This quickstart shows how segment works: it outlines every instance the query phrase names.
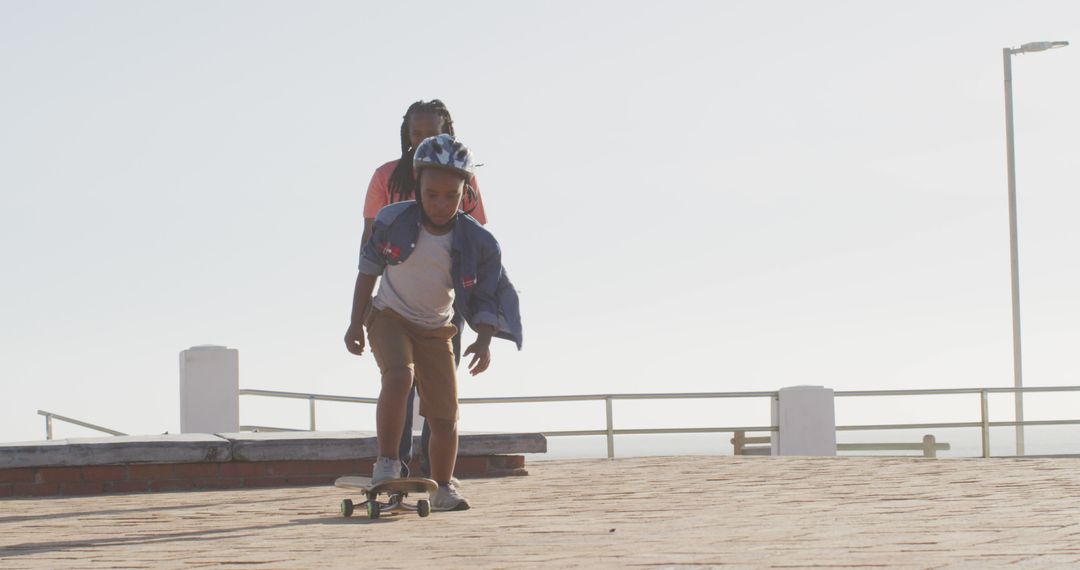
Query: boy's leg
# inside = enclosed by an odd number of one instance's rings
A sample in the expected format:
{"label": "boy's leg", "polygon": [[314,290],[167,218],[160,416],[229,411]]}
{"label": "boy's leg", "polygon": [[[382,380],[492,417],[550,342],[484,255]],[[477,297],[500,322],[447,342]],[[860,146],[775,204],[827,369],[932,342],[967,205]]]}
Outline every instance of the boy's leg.
{"label": "boy's leg", "polygon": [[[373,311],[368,320],[368,335],[372,351],[382,373],[382,384],[377,407],[376,419],[380,457],[398,460],[401,436],[405,421],[408,396],[413,386],[414,348],[406,323],[390,311]],[[399,470],[395,476],[401,476]]]}
{"label": "boy's leg", "polygon": [[432,470],[431,478],[440,483],[448,483],[453,475],[458,447],[458,441],[457,422],[454,420],[430,418],[427,423],[431,426],[431,445],[429,450]]}
{"label": "boy's leg", "polygon": [[441,329],[426,332],[422,337],[414,337],[416,375],[422,413],[431,429],[431,441],[429,449],[433,479],[439,484],[439,489],[430,497],[432,510],[464,510],[470,508],[470,504],[451,483],[455,465],[458,446],[457,422],[458,412],[456,377],[451,339],[458,332],[455,326],[449,325]]}
{"label": "boy's leg", "polygon": [[457,391],[452,342],[457,330],[452,324],[442,328],[425,332],[422,336],[414,337],[415,345],[414,357],[418,391],[420,395],[420,410],[431,430],[431,440],[428,449],[431,462],[431,473],[434,479],[441,483],[448,482],[453,473],[457,449],[457,430],[456,425],[458,414]]}
{"label": "boy's leg", "polygon": [[[432,476],[431,463],[429,451],[431,436],[431,429],[428,421],[424,418],[421,439],[421,444],[420,467],[422,476],[430,478]],[[452,322],[458,329],[452,340],[452,346],[455,370],[460,364],[462,348],[462,341],[461,332],[463,328],[463,319],[459,319],[456,314]],[[410,409],[410,422],[411,420],[411,407]]]}
{"label": "boy's leg", "polygon": [[408,368],[391,368],[382,374],[382,385],[377,406],[377,417],[376,417],[379,451],[381,457],[399,460],[398,454],[404,425],[408,398],[413,380],[412,371]]}

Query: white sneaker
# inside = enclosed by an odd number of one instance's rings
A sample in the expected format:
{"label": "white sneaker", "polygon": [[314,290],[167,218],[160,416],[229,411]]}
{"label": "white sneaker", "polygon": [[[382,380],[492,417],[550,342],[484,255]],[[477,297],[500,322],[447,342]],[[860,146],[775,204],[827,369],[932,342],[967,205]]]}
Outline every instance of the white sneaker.
{"label": "white sneaker", "polygon": [[373,468],[372,479],[372,487],[386,481],[400,478],[401,472],[401,465],[400,460],[382,457],[379,457],[375,463]]}
{"label": "white sneaker", "polygon": [[468,510],[470,507],[468,500],[461,496],[458,492],[455,486],[451,484],[446,486],[440,485],[437,491],[431,495],[430,502],[433,511],[459,511]]}

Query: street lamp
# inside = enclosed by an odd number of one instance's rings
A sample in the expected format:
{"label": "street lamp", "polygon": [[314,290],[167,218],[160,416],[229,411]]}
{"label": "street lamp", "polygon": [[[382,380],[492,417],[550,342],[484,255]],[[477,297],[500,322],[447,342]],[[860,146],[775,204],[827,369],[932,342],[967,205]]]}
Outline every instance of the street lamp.
{"label": "street lamp", "polygon": [[[1003,48],[1005,101],[1006,109],[1006,128],[1010,241],[1012,312],[1014,386],[1022,389],[1021,331],[1020,325],[1018,252],[1014,145],[1011,55],[1038,52],[1068,46],[1068,41],[1043,41],[1027,43],[1017,48]],[[1016,455],[1024,456],[1023,396],[1022,392],[1014,392],[1016,431]]]}

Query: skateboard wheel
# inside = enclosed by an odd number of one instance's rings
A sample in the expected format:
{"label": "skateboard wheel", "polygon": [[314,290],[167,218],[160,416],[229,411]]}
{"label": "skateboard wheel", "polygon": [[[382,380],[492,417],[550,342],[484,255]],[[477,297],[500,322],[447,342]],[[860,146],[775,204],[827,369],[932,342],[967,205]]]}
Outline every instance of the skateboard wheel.
{"label": "skateboard wheel", "polygon": [[426,517],[431,513],[429,500],[422,499],[417,501],[417,511],[420,517]]}
{"label": "skateboard wheel", "polygon": [[381,512],[378,502],[374,501],[369,501],[366,503],[368,518],[371,519],[379,519]]}
{"label": "skateboard wheel", "polygon": [[343,517],[351,517],[354,511],[354,504],[350,499],[346,499],[341,502],[340,511]]}

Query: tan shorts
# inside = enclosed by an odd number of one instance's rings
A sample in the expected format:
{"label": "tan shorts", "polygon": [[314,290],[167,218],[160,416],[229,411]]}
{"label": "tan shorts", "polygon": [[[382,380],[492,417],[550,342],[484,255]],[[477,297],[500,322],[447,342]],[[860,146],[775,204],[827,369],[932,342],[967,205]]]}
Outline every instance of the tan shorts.
{"label": "tan shorts", "polygon": [[377,310],[373,306],[366,322],[369,341],[380,370],[384,374],[389,370],[407,368],[412,371],[420,398],[420,416],[431,419],[458,420],[458,407],[455,365],[451,340],[457,333],[457,328],[452,324],[432,330],[422,328],[410,322],[392,310]]}

